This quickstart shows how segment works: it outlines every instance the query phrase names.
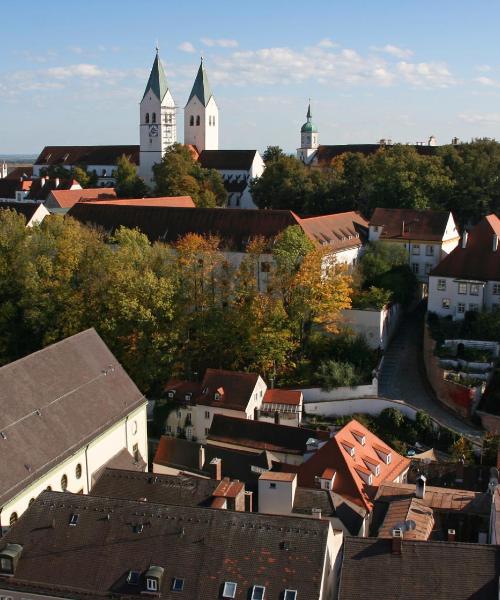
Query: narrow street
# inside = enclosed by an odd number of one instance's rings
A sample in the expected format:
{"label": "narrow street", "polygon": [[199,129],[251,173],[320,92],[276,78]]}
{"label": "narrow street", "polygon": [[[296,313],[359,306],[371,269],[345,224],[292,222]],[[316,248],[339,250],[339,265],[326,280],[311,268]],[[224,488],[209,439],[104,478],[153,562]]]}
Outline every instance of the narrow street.
{"label": "narrow street", "polygon": [[425,375],[425,369],[422,358],[422,340],[423,322],[425,313],[423,307],[419,306],[412,312],[404,316],[398,329],[386,353],[379,381],[379,396],[391,399],[403,400],[416,407],[426,411],[429,415],[450,428],[470,438],[478,441],[482,434],[480,430],[465,422],[439,403],[435,396]]}

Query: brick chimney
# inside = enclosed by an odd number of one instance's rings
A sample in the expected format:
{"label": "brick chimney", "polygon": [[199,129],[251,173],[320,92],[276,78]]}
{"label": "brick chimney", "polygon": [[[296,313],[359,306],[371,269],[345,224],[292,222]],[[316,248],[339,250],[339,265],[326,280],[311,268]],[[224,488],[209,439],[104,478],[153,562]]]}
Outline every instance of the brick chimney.
{"label": "brick chimney", "polygon": [[456,539],[456,531],[453,529],[448,529],[447,536],[449,542],[454,542]]}
{"label": "brick chimney", "polygon": [[493,252],[496,252],[498,248],[498,236],[497,234],[493,234],[493,239],[492,248]]}
{"label": "brick chimney", "polygon": [[199,470],[202,470],[204,466],[205,462],[205,450],[204,446],[200,445],[199,449],[198,458],[198,466]]}
{"label": "brick chimney", "polygon": [[392,529],[392,543],[391,548],[392,554],[402,554],[403,533],[402,529]]}
{"label": "brick chimney", "polygon": [[426,489],[426,477],[422,474],[417,478],[416,482],[416,486],[415,493],[416,498],[422,499],[425,497]]}
{"label": "brick chimney", "polygon": [[209,466],[209,470],[211,475],[211,478],[221,482],[222,478],[222,459],[215,457],[210,462],[208,466]]}

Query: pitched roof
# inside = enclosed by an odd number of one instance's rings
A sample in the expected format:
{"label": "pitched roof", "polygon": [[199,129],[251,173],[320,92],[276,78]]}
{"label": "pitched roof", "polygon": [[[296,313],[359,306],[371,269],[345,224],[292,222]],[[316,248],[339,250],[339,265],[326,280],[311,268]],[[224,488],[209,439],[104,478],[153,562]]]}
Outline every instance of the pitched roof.
{"label": "pitched roof", "polygon": [[212,479],[204,479],[199,477],[180,475],[164,475],[118,469],[106,468],[92,489],[91,495],[112,498],[120,498],[140,501],[145,499],[149,502],[187,506],[210,506],[212,497],[220,482]]}
{"label": "pitched roof", "polygon": [[26,222],[27,224],[31,220],[38,209],[41,205],[41,203],[35,202],[6,202],[0,201],[0,209],[8,209],[12,210],[25,217]]}
{"label": "pitched roof", "polygon": [[251,238],[261,236],[270,241],[274,240],[288,226],[298,224],[297,218],[291,211],[281,210],[257,210],[214,208],[177,208],[154,206],[127,206],[111,204],[76,203],[68,214],[81,222],[98,226],[112,234],[120,225],[139,229],[152,241],[161,241],[167,243],[174,243],[187,234],[212,235],[220,237],[222,246],[226,248],[243,251]]}
{"label": "pitched roof", "polygon": [[64,166],[83,165],[81,166],[96,165],[104,165],[108,166],[115,165],[117,161],[123,154],[132,162],[138,166],[140,145],[103,145],[101,146],[46,146],[37,158],[34,164],[44,166],[59,165]]}
{"label": "pitched roof", "polygon": [[353,211],[299,219],[299,224],[307,236],[317,245],[330,247],[336,251],[362,245],[367,236],[368,230],[368,221],[363,218],[360,213]]}
{"label": "pitched roof", "polygon": [[116,194],[115,197],[103,200],[97,200],[82,198],[82,201],[88,201],[98,205],[109,204],[127,206],[154,206],[169,207],[194,208],[195,204],[190,196],[159,197],[149,198],[150,197],[130,199],[131,198],[124,199],[116,198]]}
{"label": "pitched roof", "polygon": [[420,500],[416,498],[407,498],[390,503],[384,520],[378,532],[378,537],[391,538],[393,529],[408,521],[413,521],[415,524],[415,528],[404,532],[404,539],[425,540],[430,538],[434,525],[434,521],[433,510]]}
{"label": "pitched roof", "polygon": [[494,214],[490,214],[482,219],[479,223],[472,228],[468,235],[465,249],[461,243],[431,271],[430,275],[486,281],[500,281],[500,242],[496,251],[493,251],[493,235],[500,239],[500,219]]}
{"label": "pitched roof", "polygon": [[9,180],[14,179],[18,180],[21,178],[30,178],[33,173],[33,169],[32,165],[23,165],[14,167],[11,171],[9,171],[5,179]]}
{"label": "pitched roof", "polygon": [[22,189],[22,185],[19,179],[10,179],[4,178],[0,180],[0,198],[15,199],[16,195],[16,191],[20,190]]}
{"label": "pitched roof", "polygon": [[83,201],[104,200],[108,200],[112,198],[116,198],[116,193],[114,188],[97,187],[99,188],[90,188],[69,190],[55,189],[51,191],[47,199],[46,207],[71,208],[76,202]]}
{"label": "pitched roof", "polygon": [[[219,597],[225,581],[236,582],[238,598],[245,598],[255,584],[266,586],[265,598],[279,598],[286,589],[295,589],[300,600],[317,600],[320,596],[330,523],[323,520],[178,506],[50,492],[44,492],[0,542],[0,549],[13,542],[22,545],[23,549],[14,576],[2,581],[2,588],[37,592],[43,595],[61,595],[75,597],[96,597],[137,596],[145,588],[144,574],[153,565],[164,570],[158,598],[173,598],[172,583],[174,578],[183,578],[184,586],[180,597],[190,600],[211,600]],[[139,590],[125,581],[130,570],[138,571],[141,575]],[[79,519],[75,526],[68,526],[71,516],[77,514]]]}
{"label": "pitched roof", "polygon": [[144,98],[150,89],[161,102],[165,96],[169,88],[168,82],[165,73],[162,63],[159,57],[158,51],[157,51],[143,97]]}
{"label": "pitched roof", "polygon": [[286,405],[299,406],[302,398],[302,392],[294,390],[274,389],[267,389],[264,395],[263,400],[263,404]]}
{"label": "pitched roof", "polygon": [[446,211],[403,209],[376,208],[370,220],[370,226],[374,226],[383,227],[380,238],[381,240],[396,239],[439,241],[443,239],[450,214]]}
{"label": "pitched roof", "polygon": [[325,431],[308,429],[300,427],[294,427],[250,419],[238,418],[215,414],[207,437],[208,441],[229,443],[249,448],[301,455],[307,451],[307,443],[311,438],[321,440],[328,440],[329,434]]}
{"label": "pitched roof", "polygon": [[187,104],[195,95],[201,103],[206,107],[209,101],[213,94],[211,90],[206,71],[203,65],[203,59],[202,59],[194,82],[193,87],[189,96]]}
{"label": "pitched roof", "polygon": [[141,393],[93,328],[80,333],[0,368],[0,431],[6,437],[0,436],[0,482],[0,506],[13,496],[133,410],[145,402]]}
{"label": "pitched roof", "polygon": [[[317,478],[328,468],[333,468],[337,471],[332,490],[352,502],[369,510],[373,507],[374,486],[378,486],[385,480],[393,480],[408,468],[410,461],[385,445],[381,440],[367,429],[360,423],[353,419],[340,430],[322,447],[315,454],[299,467],[298,476],[299,486],[315,487]],[[363,474],[372,478],[372,484],[368,484],[363,478]],[[391,456],[390,464],[386,464],[384,457],[389,452]],[[379,474],[375,473],[374,463],[378,464]],[[361,443],[359,433],[364,435],[364,444]],[[350,448],[354,455],[349,454]]]}
{"label": "pitched roof", "polygon": [[340,583],[339,600],[371,600],[375,598],[390,598],[394,600],[410,599],[415,600],[490,600],[498,595],[498,578],[500,574],[500,547],[487,545],[430,541],[403,540],[401,554],[391,553],[392,540],[376,538],[347,537],[345,541]]}
{"label": "pitched roof", "polygon": [[247,171],[251,169],[257,150],[203,150],[200,155],[198,160],[203,168],[221,170],[228,170]]}

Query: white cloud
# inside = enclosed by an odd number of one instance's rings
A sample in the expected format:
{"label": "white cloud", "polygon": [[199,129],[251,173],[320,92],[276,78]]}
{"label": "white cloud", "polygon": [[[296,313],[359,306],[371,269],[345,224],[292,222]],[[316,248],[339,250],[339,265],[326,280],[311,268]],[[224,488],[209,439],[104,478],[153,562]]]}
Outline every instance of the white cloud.
{"label": "white cloud", "polygon": [[187,41],[181,43],[178,47],[178,49],[184,52],[189,53],[193,53],[195,52],[195,48],[191,42]]}
{"label": "white cloud", "polygon": [[459,119],[471,124],[485,124],[489,125],[494,124],[500,124],[500,113],[487,113],[483,114],[475,113],[463,113],[458,115]]}
{"label": "white cloud", "polygon": [[401,48],[397,46],[389,44],[384,45],[386,46],[380,47],[375,46],[371,47],[372,50],[378,52],[382,53],[386,53],[393,56],[397,58],[401,58],[401,59],[410,57],[414,54],[412,50],[408,49]]}
{"label": "white cloud", "polygon": [[430,87],[448,87],[457,83],[445,63],[441,62],[431,62],[411,63],[404,61],[397,63],[396,68],[401,77],[407,82],[415,86]]}
{"label": "white cloud", "polygon": [[328,38],[324,38],[318,42],[317,46],[323,48],[331,48],[338,47],[338,44],[334,42],[330,39]]}
{"label": "white cloud", "polygon": [[56,79],[65,79],[73,77],[91,78],[100,77],[106,74],[106,72],[95,65],[82,63],[83,64],[78,64],[61,67],[53,67],[46,70],[47,75]]}
{"label": "white cloud", "polygon": [[80,55],[83,54],[83,48],[76,46],[71,46],[69,49],[72,53]]}
{"label": "white cloud", "polygon": [[484,64],[483,65],[479,65],[475,67],[476,70],[480,72],[488,72],[492,70],[492,68],[490,65]]}
{"label": "white cloud", "polygon": [[489,87],[498,87],[500,86],[500,82],[497,81],[489,77],[484,76],[480,76],[474,80],[482,85]]}
{"label": "white cloud", "polygon": [[209,47],[234,48],[238,46],[238,42],[233,39],[221,39],[201,38],[201,42],[205,45]]}

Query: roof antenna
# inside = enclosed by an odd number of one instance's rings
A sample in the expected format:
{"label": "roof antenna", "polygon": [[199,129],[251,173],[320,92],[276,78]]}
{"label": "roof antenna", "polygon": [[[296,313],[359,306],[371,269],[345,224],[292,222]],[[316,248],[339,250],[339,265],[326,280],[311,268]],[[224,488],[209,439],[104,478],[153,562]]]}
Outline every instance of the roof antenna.
{"label": "roof antenna", "polygon": [[156,53],[158,56],[159,52],[159,42],[157,39],[156,44]]}

